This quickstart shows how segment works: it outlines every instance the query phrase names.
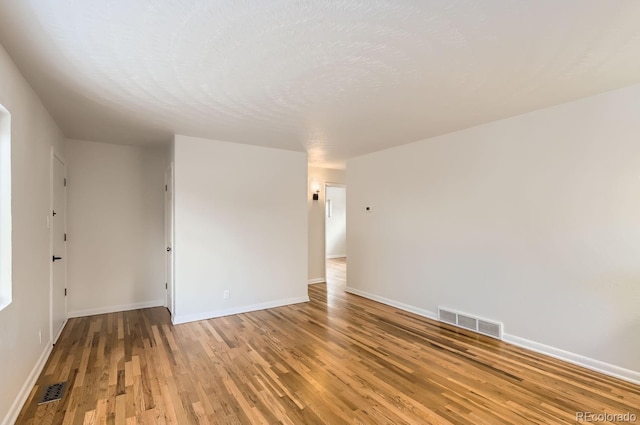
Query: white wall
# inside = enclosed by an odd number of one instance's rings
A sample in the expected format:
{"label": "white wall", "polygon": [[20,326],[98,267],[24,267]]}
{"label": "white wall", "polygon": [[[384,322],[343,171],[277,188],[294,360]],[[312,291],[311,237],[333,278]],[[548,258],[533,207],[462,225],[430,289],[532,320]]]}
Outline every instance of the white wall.
{"label": "white wall", "polygon": [[164,195],[164,170],[165,166],[164,149],[117,145],[73,140],[69,140],[67,145],[68,205],[68,310],[70,316],[78,316],[152,306],[163,305],[165,298]]}
{"label": "white wall", "polygon": [[533,341],[589,358],[555,352],[566,357],[640,381],[640,167],[640,86],[636,86],[353,159],[347,162],[349,287],[359,292],[432,312],[440,305],[504,322],[506,332],[518,343],[544,349]]}
{"label": "white wall", "polygon": [[[49,339],[49,290],[51,257],[49,246],[49,231],[47,227],[47,218],[50,213],[50,150],[53,145],[58,152],[64,154],[64,139],[60,131],[33,91],[23,78],[4,49],[0,45],[0,102],[11,114],[12,156],[12,182],[13,280],[12,303],[0,313],[0,423],[11,424],[19,411],[51,347]],[[42,342],[38,337],[42,332]]]}
{"label": "white wall", "polygon": [[331,186],[326,188],[326,196],[327,202],[330,201],[331,216],[326,215],[326,258],[333,258],[346,257],[346,187]]}
{"label": "white wall", "polygon": [[[346,181],[346,175],[344,170],[330,169],[315,167],[308,167],[308,191],[307,195],[308,203],[308,249],[309,253],[308,262],[308,279],[309,283],[325,282],[325,192],[325,183],[331,183],[344,184]],[[319,201],[312,201],[312,188],[315,184],[320,190]]]}
{"label": "white wall", "polygon": [[[294,152],[181,136],[175,136],[175,178],[174,182],[175,216],[174,262],[175,266],[175,309],[174,322],[178,323],[308,300],[307,289],[307,220],[306,201],[307,159],[305,153]],[[230,300],[223,299],[224,290],[230,290]]]}

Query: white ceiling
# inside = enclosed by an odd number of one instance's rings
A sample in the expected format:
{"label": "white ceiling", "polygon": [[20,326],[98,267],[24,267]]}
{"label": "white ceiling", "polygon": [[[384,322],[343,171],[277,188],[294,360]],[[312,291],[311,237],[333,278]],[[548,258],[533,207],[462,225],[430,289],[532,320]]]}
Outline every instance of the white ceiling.
{"label": "white ceiling", "polygon": [[126,144],[166,143],[174,133],[309,152],[311,164],[339,167],[346,158],[414,141],[631,84],[640,83],[640,2],[633,0],[335,0],[263,1],[257,0],[0,0],[0,40],[69,138]]}

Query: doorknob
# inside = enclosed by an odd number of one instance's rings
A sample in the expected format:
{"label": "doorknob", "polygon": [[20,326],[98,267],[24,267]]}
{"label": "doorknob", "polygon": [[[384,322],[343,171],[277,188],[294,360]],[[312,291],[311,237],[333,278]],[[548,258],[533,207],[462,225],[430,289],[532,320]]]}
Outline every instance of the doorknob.
{"label": "doorknob", "polygon": [[171,252],[172,251],[171,247],[167,247],[166,250],[167,252]]}
{"label": "doorknob", "polygon": [[61,260],[62,258],[63,257],[52,256],[52,261],[55,262],[57,260]]}

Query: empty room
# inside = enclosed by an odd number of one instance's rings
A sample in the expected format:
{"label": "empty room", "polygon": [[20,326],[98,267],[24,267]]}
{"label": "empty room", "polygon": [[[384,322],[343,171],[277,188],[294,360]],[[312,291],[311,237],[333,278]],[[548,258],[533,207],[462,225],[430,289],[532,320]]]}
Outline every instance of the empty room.
{"label": "empty room", "polygon": [[633,0],[346,1],[170,0],[110,1],[0,0],[0,425],[190,424],[511,424],[640,423],[640,2]]}

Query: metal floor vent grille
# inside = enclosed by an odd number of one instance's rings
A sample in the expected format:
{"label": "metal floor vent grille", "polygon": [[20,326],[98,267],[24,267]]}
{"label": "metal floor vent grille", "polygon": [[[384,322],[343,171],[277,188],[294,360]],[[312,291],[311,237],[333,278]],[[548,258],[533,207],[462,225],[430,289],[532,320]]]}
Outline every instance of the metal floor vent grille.
{"label": "metal floor vent grille", "polygon": [[502,340],[502,323],[490,321],[473,316],[466,313],[462,313],[448,309],[438,308],[438,317],[440,321],[445,322],[460,327],[498,339]]}
{"label": "metal floor vent grille", "polygon": [[60,400],[64,395],[64,390],[65,392],[67,382],[63,382],[51,385],[45,389],[43,396],[39,402],[39,405],[51,402]]}

